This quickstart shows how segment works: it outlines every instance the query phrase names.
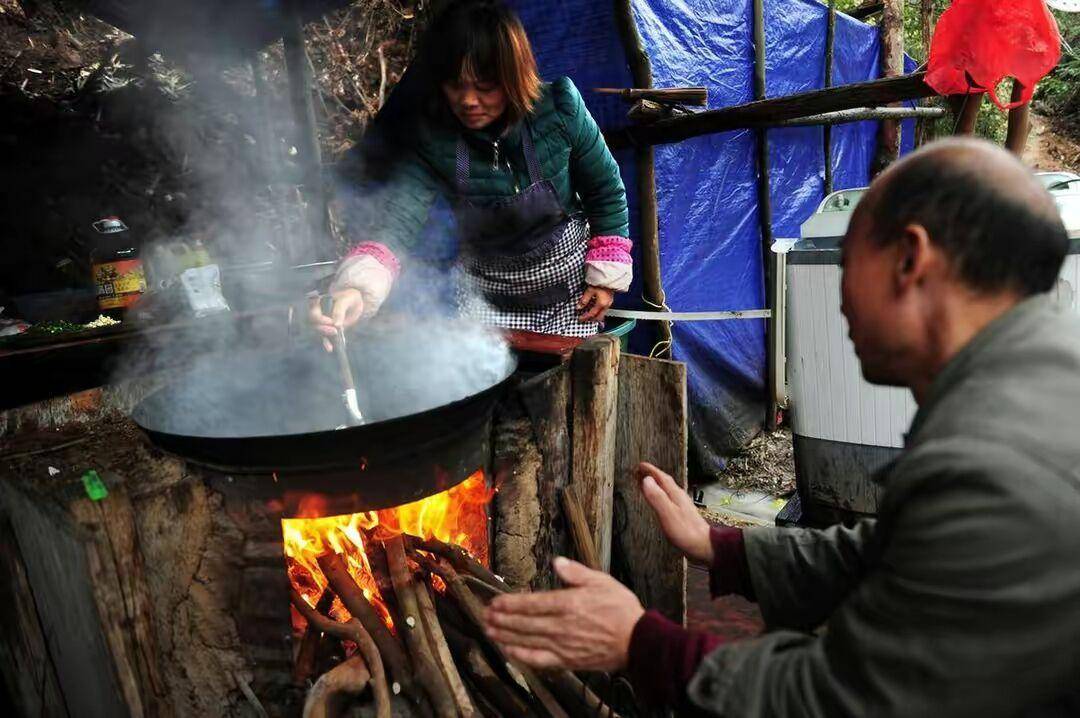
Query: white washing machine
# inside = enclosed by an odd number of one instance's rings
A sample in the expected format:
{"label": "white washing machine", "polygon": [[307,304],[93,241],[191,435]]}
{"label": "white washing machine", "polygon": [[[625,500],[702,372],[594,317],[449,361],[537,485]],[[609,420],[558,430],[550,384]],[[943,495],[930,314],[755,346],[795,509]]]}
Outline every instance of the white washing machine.
{"label": "white washing machine", "polygon": [[[852,514],[875,514],[880,490],[868,480],[871,474],[898,454],[917,406],[908,390],[871,385],[863,379],[840,309],[840,244],[854,208],[866,189],[850,189],[830,194],[802,227],[801,238],[786,255],[786,366],[796,468],[803,519],[810,522],[831,522]],[[1056,292],[1058,301],[1080,313],[1080,260],[1080,176],[1069,173],[1040,173],[1040,178],[1050,188],[1061,209],[1071,241]]]}

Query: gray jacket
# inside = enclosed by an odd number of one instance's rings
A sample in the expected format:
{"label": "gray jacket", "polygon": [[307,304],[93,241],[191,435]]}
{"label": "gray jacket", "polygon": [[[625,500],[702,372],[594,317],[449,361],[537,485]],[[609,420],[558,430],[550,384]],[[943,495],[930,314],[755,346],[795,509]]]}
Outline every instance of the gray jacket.
{"label": "gray jacket", "polygon": [[717,716],[890,716],[977,717],[1080,716],[1080,320],[1054,311],[1044,298],[1029,299],[986,328],[946,366],[912,424],[902,455],[876,477],[886,488],[878,517],[848,529],[808,530],[763,529],[746,532],[745,542],[752,582],[770,632],[753,640],[724,645],[706,658],[688,688],[688,702],[702,714]]}

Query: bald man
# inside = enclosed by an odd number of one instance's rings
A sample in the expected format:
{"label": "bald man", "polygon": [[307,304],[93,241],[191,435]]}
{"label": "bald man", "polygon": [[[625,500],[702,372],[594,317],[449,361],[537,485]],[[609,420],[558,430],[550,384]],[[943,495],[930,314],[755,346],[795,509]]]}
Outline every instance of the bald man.
{"label": "bald man", "polygon": [[673,707],[679,715],[742,716],[933,716],[1080,716],[1080,320],[1057,312],[1044,294],[1054,286],[1068,246],[1066,234],[1052,199],[1013,156],[989,144],[968,140],[936,143],[898,163],[876,180],[856,211],[843,244],[843,310],[865,378],[875,383],[909,387],[920,405],[900,457],[878,474],[885,492],[878,518],[822,531],[799,529],[710,530],[682,491],[662,472],[645,464],[641,486],[670,540],[691,559],[710,566],[714,593],[738,592],[758,602],[769,630],[754,640],[728,642],[689,632],[642,608],[634,596],[611,578],[561,558],[555,567],[568,588],[548,593],[496,598],[486,614],[488,632],[511,656],[532,665],[627,671],[642,697]]}

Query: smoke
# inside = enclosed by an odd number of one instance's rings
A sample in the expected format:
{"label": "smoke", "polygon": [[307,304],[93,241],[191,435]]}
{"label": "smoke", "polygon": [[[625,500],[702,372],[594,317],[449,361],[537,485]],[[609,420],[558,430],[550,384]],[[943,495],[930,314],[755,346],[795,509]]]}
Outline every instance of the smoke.
{"label": "smoke", "polygon": [[[292,148],[298,144],[285,97],[269,102],[256,97],[251,67],[245,63],[224,67],[205,57],[197,63],[163,74],[174,97],[154,116],[152,130],[167,147],[184,174],[186,222],[180,230],[163,233],[141,250],[151,263],[151,289],[132,319],[150,327],[141,344],[118,363],[116,381],[155,372],[166,384],[135,408],[133,418],[147,428],[168,433],[210,437],[270,436],[331,430],[345,423],[342,379],[335,357],[325,352],[306,322],[306,293],[334,267],[294,268],[326,257],[327,238],[310,231],[298,185],[303,174]],[[456,319],[454,295],[457,286],[447,253],[434,264],[406,263],[403,275],[381,315],[350,333],[348,352],[364,418],[372,423],[424,411],[470,396],[503,380],[515,366],[505,339],[495,330]],[[164,256],[198,239],[220,269],[223,294],[231,310],[195,319],[181,284],[171,280]],[[352,207],[346,216],[375,218],[383,205],[380,192],[345,184],[338,193]],[[365,226],[348,226],[347,235],[362,240]],[[157,331],[159,325],[180,322],[185,328]]]}

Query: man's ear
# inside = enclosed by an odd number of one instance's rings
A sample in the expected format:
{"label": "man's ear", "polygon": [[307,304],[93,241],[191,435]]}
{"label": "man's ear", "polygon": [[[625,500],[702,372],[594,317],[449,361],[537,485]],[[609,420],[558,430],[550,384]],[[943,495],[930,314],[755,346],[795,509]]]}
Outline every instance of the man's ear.
{"label": "man's ear", "polygon": [[895,276],[898,289],[906,289],[921,283],[925,278],[932,260],[932,248],[929,234],[923,226],[918,224],[910,224],[904,228],[896,245],[897,249]]}

